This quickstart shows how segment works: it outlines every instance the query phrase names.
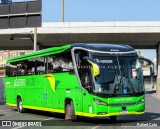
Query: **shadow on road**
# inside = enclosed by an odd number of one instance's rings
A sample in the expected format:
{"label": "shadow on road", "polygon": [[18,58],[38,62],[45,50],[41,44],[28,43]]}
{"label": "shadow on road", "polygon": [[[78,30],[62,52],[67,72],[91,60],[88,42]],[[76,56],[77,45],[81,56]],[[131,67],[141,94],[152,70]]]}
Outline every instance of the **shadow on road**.
{"label": "shadow on road", "polygon": [[[160,118],[160,113],[146,112],[142,115],[136,116],[136,119],[141,120],[148,121]],[[134,115],[134,117],[135,117],[135,116]],[[137,119],[137,117],[138,117],[138,118]]]}
{"label": "shadow on road", "polygon": [[146,112],[145,114],[141,115],[136,115],[120,116],[118,117],[116,122],[111,122],[109,118],[110,117],[100,118],[92,118],[92,119],[90,118],[80,117],[79,122],[82,122],[88,124],[86,123],[91,124],[106,124],[110,125],[115,124],[113,125],[118,124],[116,125],[121,124],[126,124],[130,123],[143,122],[152,121],[156,119],[160,118],[160,114],[158,113]]}
{"label": "shadow on road", "polygon": [[[131,124],[131,125],[133,124],[142,123],[140,122],[144,123],[150,121],[150,122],[154,120],[152,119],[159,118],[160,116],[160,114],[154,113],[147,113],[145,114],[149,117],[146,117],[146,119],[142,118],[144,119],[134,119],[138,117],[139,116],[127,116],[123,117],[123,116],[118,118],[116,122],[114,122],[110,121],[109,117],[101,118],[92,118],[80,117],[79,116],[78,121],[74,122],[70,121],[66,121],[62,118],[59,116],[55,117],[57,118],[61,118],[58,120],[51,120],[42,122],[44,125],[53,126],[53,125],[58,126],[95,126],[99,125],[112,126],[120,126],[124,125],[123,126]],[[150,117],[148,116],[150,115]],[[127,119],[124,119],[125,118]],[[128,119],[129,118],[131,119]]]}

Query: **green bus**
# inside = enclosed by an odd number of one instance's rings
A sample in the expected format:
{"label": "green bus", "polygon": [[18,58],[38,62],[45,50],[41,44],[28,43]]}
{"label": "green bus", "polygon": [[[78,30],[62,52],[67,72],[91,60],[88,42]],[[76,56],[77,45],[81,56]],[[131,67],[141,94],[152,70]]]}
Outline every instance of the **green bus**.
{"label": "green bus", "polygon": [[[6,64],[5,85],[6,104],[10,106],[17,107],[19,112],[22,113],[26,109],[30,109],[46,111],[65,114],[65,119],[69,119],[73,121],[77,119],[77,116],[96,117],[110,117],[111,120],[116,120],[116,116],[127,115],[136,115],[143,114],[145,110],[145,100],[143,76],[141,64],[136,52],[133,48],[127,45],[98,44],[75,43],[74,44],[50,48],[42,50],[25,55],[9,59]],[[151,66],[151,74],[153,74],[153,69]]]}

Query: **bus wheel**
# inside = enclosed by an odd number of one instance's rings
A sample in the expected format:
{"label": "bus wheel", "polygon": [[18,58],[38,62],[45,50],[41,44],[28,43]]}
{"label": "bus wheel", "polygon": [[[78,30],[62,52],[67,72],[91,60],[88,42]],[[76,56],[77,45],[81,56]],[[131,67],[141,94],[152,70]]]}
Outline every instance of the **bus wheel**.
{"label": "bus wheel", "polygon": [[69,103],[67,103],[65,107],[65,120],[70,120],[71,118],[71,107]]}
{"label": "bus wheel", "polygon": [[22,113],[24,112],[23,106],[21,98],[19,98],[18,101],[18,106],[17,104],[18,110],[21,114]]}
{"label": "bus wheel", "polygon": [[75,115],[75,111],[73,101],[69,101],[71,102],[66,104],[65,113],[65,120],[69,120],[76,121],[77,120],[77,116]]}
{"label": "bus wheel", "polygon": [[110,116],[110,121],[112,122],[116,122],[116,120],[117,116]]}
{"label": "bus wheel", "polygon": [[70,104],[71,106],[71,120],[73,121],[77,121],[77,115],[75,115],[75,110],[73,101],[72,100]]}

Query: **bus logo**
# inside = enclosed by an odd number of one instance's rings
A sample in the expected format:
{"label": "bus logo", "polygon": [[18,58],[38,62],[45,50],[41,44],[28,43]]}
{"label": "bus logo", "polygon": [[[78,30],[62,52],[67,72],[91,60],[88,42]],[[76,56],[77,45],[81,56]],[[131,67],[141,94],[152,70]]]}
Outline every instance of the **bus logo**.
{"label": "bus logo", "polygon": [[45,76],[48,80],[53,91],[56,92],[55,89],[55,77],[53,75],[49,74]]}
{"label": "bus logo", "polygon": [[15,88],[17,86],[25,86],[26,84],[26,80],[24,79],[16,79],[14,80],[14,84]]}
{"label": "bus logo", "polygon": [[129,102],[134,100],[131,98],[122,98],[120,99],[116,99],[113,101],[117,103],[118,102]]}
{"label": "bus logo", "polygon": [[117,49],[112,49],[109,51],[116,52],[120,50]]}

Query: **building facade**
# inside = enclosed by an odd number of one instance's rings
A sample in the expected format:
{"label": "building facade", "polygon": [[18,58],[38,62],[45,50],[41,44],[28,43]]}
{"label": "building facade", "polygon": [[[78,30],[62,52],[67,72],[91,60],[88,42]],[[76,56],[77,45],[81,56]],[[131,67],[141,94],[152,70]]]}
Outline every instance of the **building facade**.
{"label": "building facade", "polygon": [[5,67],[6,61],[9,59],[14,57],[23,55],[33,52],[33,50],[16,50],[12,51],[6,50],[4,51],[0,51],[0,69],[4,69]]}

